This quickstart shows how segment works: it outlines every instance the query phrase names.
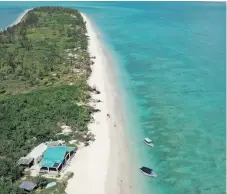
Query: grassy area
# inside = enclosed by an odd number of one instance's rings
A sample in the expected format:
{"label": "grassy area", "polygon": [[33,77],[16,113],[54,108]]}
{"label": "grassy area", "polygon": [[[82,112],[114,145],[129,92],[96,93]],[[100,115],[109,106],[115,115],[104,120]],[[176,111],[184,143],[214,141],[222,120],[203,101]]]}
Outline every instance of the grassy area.
{"label": "grassy area", "polygon": [[[40,7],[29,11],[20,23],[1,32],[0,33],[0,141],[0,194],[23,193],[18,187],[17,183],[20,178],[24,176],[23,170],[16,165],[17,160],[21,157],[26,155],[32,148],[42,142],[51,140],[63,139],[67,141],[74,139],[81,141],[86,141],[87,125],[91,118],[91,114],[96,111],[92,108],[86,105],[90,97],[88,92],[92,90],[87,84],[87,79],[91,72],[91,61],[87,51],[88,41],[86,34],[86,27],[81,15],[77,10],[59,7]],[[60,182],[57,187],[49,190],[37,190],[36,193],[44,194],[49,193],[64,194],[65,184]],[[72,128],[73,133],[69,135],[60,135],[61,130],[60,125],[64,123]]]}
{"label": "grassy area", "polygon": [[[0,85],[0,95],[5,94],[12,94],[28,90],[35,87],[50,86],[54,85],[62,80],[66,83],[71,80],[66,79],[72,75],[75,77],[75,68],[77,71],[77,80],[87,78],[91,72],[90,66],[91,62],[87,50],[88,41],[87,40],[85,23],[78,11],[69,8],[53,7],[41,7],[28,12],[21,23],[2,32],[0,32]],[[74,53],[70,57],[69,53]]]}

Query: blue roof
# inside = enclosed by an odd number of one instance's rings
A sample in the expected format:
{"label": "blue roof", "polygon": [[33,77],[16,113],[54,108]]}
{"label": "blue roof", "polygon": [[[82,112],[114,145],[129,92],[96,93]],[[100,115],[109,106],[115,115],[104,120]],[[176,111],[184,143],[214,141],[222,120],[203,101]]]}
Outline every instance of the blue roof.
{"label": "blue roof", "polygon": [[44,167],[53,167],[55,163],[61,163],[64,159],[66,152],[69,152],[75,150],[75,148],[74,147],[60,146],[54,146],[56,147],[51,147],[47,148],[41,161],[41,166]]}
{"label": "blue roof", "polygon": [[30,181],[23,181],[20,185],[19,187],[22,189],[24,189],[28,191],[32,191],[36,186],[36,184]]}

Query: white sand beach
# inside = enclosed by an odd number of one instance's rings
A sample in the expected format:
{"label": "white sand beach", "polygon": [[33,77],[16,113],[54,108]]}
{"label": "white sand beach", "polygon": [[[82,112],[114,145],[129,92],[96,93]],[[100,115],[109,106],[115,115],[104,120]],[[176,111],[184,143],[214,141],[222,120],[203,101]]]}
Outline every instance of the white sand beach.
{"label": "white sand beach", "polygon": [[[98,33],[91,21],[85,14],[81,14],[86,22],[89,39],[89,52],[91,56],[95,56],[94,63],[92,66],[92,73],[88,82],[90,86],[94,86],[102,93],[98,94],[92,94],[93,99],[101,100],[101,101],[94,106],[101,111],[94,114],[94,122],[89,124],[88,128],[95,136],[95,141],[88,146],[78,150],[75,156],[71,161],[66,171],[70,171],[74,173],[73,178],[69,179],[66,189],[66,194],[132,194],[132,183],[130,171],[129,155],[124,131],[125,129],[121,109],[121,105],[115,80],[113,66],[113,61],[102,44]],[[24,16],[31,8],[23,12],[11,26],[18,24],[22,20]],[[108,113],[110,117],[107,116]]]}
{"label": "white sand beach", "polygon": [[[66,190],[66,194],[89,194],[87,193],[96,194],[125,194],[132,193],[132,189],[129,170],[130,169],[127,148],[125,141],[124,126],[120,109],[119,101],[117,93],[116,86],[113,75],[113,70],[111,67],[111,60],[108,56],[99,38],[97,31],[86,14],[82,14],[87,26],[88,36],[90,37],[89,44],[89,51],[91,55],[96,57],[96,59],[91,59],[95,62],[92,66],[92,73],[89,80],[89,86],[95,86],[102,93],[93,95],[93,98],[101,100],[102,102],[96,104],[96,108],[102,110],[94,115],[95,122],[89,125],[89,129],[95,136],[95,141],[90,145],[79,150],[78,151],[72,161],[68,170],[74,172],[74,176],[68,182]],[[106,115],[110,113],[110,118]]]}
{"label": "white sand beach", "polygon": [[26,10],[18,16],[18,17],[15,22],[14,22],[8,27],[11,27],[17,24],[21,21],[28,11],[32,10],[33,9],[28,9]]}
{"label": "white sand beach", "polygon": [[21,23],[21,21],[28,11],[32,10],[33,9],[28,9],[26,10],[17,17],[17,18],[13,23],[6,27],[1,29],[0,30],[1,31],[7,28],[7,27],[11,27],[19,23],[20,21]]}

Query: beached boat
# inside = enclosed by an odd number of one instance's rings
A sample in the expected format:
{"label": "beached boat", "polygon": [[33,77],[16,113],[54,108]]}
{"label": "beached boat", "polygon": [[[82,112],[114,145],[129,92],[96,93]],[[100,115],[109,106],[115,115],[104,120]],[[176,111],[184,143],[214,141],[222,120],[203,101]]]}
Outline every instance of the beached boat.
{"label": "beached boat", "polygon": [[149,146],[153,147],[154,145],[152,142],[152,140],[148,138],[144,138],[144,142]]}
{"label": "beached boat", "polygon": [[144,166],[140,168],[141,172],[146,175],[151,177],[155,177],[158,175],[153,171],[154,170],[147,167],[144,167]]}

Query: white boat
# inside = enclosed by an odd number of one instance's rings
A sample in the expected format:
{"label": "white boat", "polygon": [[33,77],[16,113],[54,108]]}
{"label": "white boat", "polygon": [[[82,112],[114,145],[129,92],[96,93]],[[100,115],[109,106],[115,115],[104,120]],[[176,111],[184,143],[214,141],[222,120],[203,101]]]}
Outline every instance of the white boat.
{"label": "white boat", "polygon": [[147,138],[144,138],[144,142],[149,146],[153,147],[154,145],[151,139]]}
{"label": "white boat", "polygon": [[150,177],[155,177],[158,175],[153,171],[154,170],[147,167],[144,167],[144,166],[140,168],[141,172],[146,175]]}

